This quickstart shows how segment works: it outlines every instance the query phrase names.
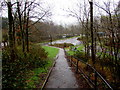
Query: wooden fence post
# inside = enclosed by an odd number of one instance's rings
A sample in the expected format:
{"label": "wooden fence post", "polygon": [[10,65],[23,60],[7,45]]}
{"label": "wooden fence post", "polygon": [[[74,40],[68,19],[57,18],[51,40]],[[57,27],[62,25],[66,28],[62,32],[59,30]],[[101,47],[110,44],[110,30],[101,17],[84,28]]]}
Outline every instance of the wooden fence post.
{"label": "wooden fence post", "polygon": [[72,67],[72,57],[70,55],[70,59],[71,65]]}
{"label": "wooden fence post", "polygon": [[95,70],[94,74],[95,72],[94,78],[95,76],[95,82],[94,80],[95,84],[95,90],[97,90],[97,72]]}
{"label": "wooden fence post", "polygon": [[76,68],[76,73],[78,73],[78,63],[79,61],[77,59]]}

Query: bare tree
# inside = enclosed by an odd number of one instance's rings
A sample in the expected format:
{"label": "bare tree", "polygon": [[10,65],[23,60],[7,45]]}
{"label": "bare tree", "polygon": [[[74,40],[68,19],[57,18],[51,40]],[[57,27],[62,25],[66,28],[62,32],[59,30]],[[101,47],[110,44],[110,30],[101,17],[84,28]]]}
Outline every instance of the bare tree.
{"label": "bare tree", "polygon": [[[101,20],[101,24],[103,28],[104,28],[107,35],[107,37],[103,39],[108,39],[106,40],[104,40],[104,45],[102,47],[103,49],[106,44],[109,45],[107,46],[111,48],[110,49],[108,48],[107,47],[105,51],[107,51],[105,52],[103,52],[106,57],[106,53],[108,50],[109,52],[109,62],[112,62],[113,67],[110,69],[115,73],[117,73],[114,75],[118,75],[119,59],[119,49],[120,51],[119,45],[120,41],[119,34],[119,27],[118,29],[119,25],[119,18],[117,12],[116,14],[116,10],[111,10],[112,3],[109,1],[108,2],[104,2],[104,7],[99,5],[100,4],[96,4],[96,6],[106,12],[107,16],[102,17]],[[115,79],[117,83],[117,77],[119,76],[115,76],[116,79]],[[107,41],[107,43],[106,42]]]}
{"label": "bare tree", "polygon": [[[11,9],[11,13],[10,11],[8,15],[12,14],[11,15],[11,16],[8,17],[11,17],[12,16],[13,17],[9,20],[13,21],[11,22],[12,26],[11,26],[13,31],[12,33],[13,37],[12,40],[13,38],[12,42],[13,40],[15,44],[15,38],[16,32],[15,34],[16,29],[18,29],[21,31],[17,32],[20,34],[21,38],[18,39],[22,39],[19,41],[22,41],[22,46],[23,52],[27,51],[28,53],[29,49],[29,31],[31,27],[32,26],[34,25],[41,20],[45,20],[45,17],[49,17],[51,15],[50,8],[46,9],[43,8],[40,2],[39,3],[35,1],[27,1],[27,0],[24,2],[19,1],[17,0],[16,2],[12,2],[7,3],[9,6],[9,7],[13,7],[8,9]],[[34,19],[35,20],[34,22],[30,21]],[[12,5],[10,6],[9,3]],[[12,4],[10,3],[12,3],[14,4]]]}
{"label": "bare tree", "polygon": [[80,28],[79,32],[83,32],[80,34],[82,34],[82,38],[83,40],[82,41],[85,47],[85,54],[87,58],[88,58],[88,57],[90,54],[90,46],[89,42],[90,44],[90,39],[89,39],[91,34],[90,33],[90,29],[89,31],[90,27],[90,20],[89,22],[90,14],[89,7],[86,6],[88,6],[88,2],[87,4],[85,0],[84,0],[84,4],[81,4],[81,2],[78,2],[77,5],[78,8],[77,11],[73,9],[74,10],[69,9],[66,11],[70,14],[69,15],[74,17],[77,18],[79,24],[81,28]]}

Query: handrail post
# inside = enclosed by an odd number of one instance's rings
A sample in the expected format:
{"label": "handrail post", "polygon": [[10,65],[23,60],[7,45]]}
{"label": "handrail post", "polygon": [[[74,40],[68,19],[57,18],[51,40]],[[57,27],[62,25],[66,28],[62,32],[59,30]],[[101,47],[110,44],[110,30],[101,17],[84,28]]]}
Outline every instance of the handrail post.
{"label": "handrail post", "polygon": [[78,73],[78,64],[79,60],[77,58],[76,69],[76,73]]}
{"label": "handrail post", "polygon": [[65,54],[66,56],[66,51],[63,47]]}
{"label": "handrail post", "polygon": [[70,57],[71,67],[72,65],[72,56],[70,56]]}
{"label": "handrail post", "polygon": [[95,75],[94,74],[95,79],[94,84],[95,82],[95,90],[97,90],[97,73],[98,72],[94,71]]}
{"label": "handrail post", "polygon": [[[70,56],[67,57],[68,62],[70,62]],[[68,59],[68,57],[69,57],[69,58]]]}

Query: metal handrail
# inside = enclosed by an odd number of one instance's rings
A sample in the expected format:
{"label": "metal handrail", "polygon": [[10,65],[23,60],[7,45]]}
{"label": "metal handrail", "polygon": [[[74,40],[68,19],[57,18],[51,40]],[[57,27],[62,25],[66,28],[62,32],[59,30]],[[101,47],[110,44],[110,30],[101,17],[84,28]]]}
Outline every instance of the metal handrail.
{"label": "metal handrail", "polygon": [[113,90],[113,89],[107,81],[96,71],[95,71],[97,74],[104,82],[111,90]]}
{"label": "metal handrail", "polygon": [[[100,78],[104,83],[105,84],[112,90],[113,90],[113,89],[107,81],[103,78],[99,72],[97,72],[97,70],[89,64],[88,64],[82,60],[77,57],[73,56],[70,57],[72,57],[78,60],[79,61],[80,61],[88,66],[92,69],[95,74],[96,78],[98,75]],[[65,51],[65,55],[67,56],[71,56],[70,55],[64,50]],[[87,78],[91,83],[91,80],[89,80],[88,76]],[[95,84],[94,85],[96,88]],[[85,76],[87,76],[86,74]],[[85,74],[85,73],[84,72],[84,74]],[[96,75],[97,75],[97,76],[96,77]],[[93,83],[92,84],[93,86]]]}
{"label": "metal handrail", "polygon": [[109,85],[109,84],[101,75],[96,69],[89,64],[88,64],[83,61],[79,59],[76,59],[83,62],[85,63],[83,64],[86,64],[88,66],[92,69],[93,69],[93,70],[102,80],[102,82],[103,80],[105,84],[112,90],[114,89]]}

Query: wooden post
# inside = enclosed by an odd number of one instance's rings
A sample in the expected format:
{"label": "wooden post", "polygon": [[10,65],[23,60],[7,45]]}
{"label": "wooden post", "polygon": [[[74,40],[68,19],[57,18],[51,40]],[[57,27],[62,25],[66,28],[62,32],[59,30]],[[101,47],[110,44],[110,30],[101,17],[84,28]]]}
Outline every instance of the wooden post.
{"label": "wooden post", "polygon": [[76,68],[76,73],[78,73],[78,63],[79,61],[77,59]]}
{"label": "wooden post", "polygon": [[70,55],[70,59],[71,65],[69,66],[72,66],[72,57]]}
{"label": "wooden post", "polygon": [[94,74],[95,72],[94,78],[95,76],[95,82],[94,80],[95,86],[95,90],[97,90],[97,74],[95,70]]}

